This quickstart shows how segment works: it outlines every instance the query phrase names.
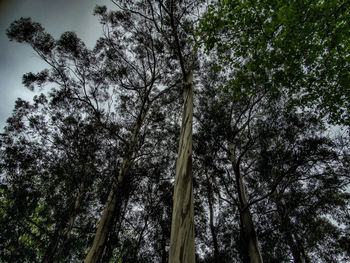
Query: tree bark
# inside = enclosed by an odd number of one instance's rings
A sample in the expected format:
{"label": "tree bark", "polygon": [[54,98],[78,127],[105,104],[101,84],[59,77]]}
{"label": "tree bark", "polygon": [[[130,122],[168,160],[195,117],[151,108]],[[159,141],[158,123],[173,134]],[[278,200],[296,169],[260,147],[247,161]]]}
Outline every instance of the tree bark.
{"label": "tree bark", "polygon": [[240,214],[241,239],[243,252],[243,262],[246,263],[263,263],[263,262],[258,245],[258,242],[251,215],[249,208],[245,208]]}
{"label": "tree bark", "polygon": [[62,255],[68,239],[69,239],[76,217],[78,213],[78,209],[79,209],[83,198],[85,194],[85,183],[83,182],[79,187],[80,189],[76,198],[75,199],[73,209],[68,220],[68,223],[65,231],[64,231],[60,246],[59,246],[52,262],[56,263],[60,262]]}
{"label": "tree bark", "polygon": [[169,263],[195,263],[194,228],[194,217],[192,173],[192,133],[193,111],[193,92],[192,71],[185,77],[183,94],[184,96],[184,107],[182,119],[182,123],[176,168],[176,172],[174,188],[174,194],[172,220],[169,256]]}
{"label": "tree bark", "polygon": [[209,176],[207,174],[207,196],[209,208],[209,224],[213,242],[214,252],[214,261],[215,263],[219,263],[219,248],[217,240],[216,229],[214,224],[214,220],[213,201],[213,194],[211,184],[209,180]]}
{"label": "tree bark", "polygon": [[118,177],[113,183],[110,191],[108,197],[104,210],[95,235],[93,243],[83,263],[97,263],[101,260],[107,239],[110,229],[111,229],[117,205],[119,188],[125,181],[125,177],[132,163],[138,136],[140,132],[143,123],[145,119],[150,108],[151,104],[145,106],[145,102],[141,108],[133,133],[131,137],[127,152],[120,168]]}
{"label": "tree bark", "polygon": [[263,263],[263,262],[258,244],[258,241],[253,222],[251,214],[249,208],[247,198],[245,191],[244,182],[240,170],[239,163],[236,157],[235,151],[235,147],[233,143],[229,141],[230,158],[232,163],[236,181],[236,185],[238,196],[239,204],[240,220],[241,250],[243,261],[245,263]]}
{"label": "tree bark", "polygon": [[123,222],[122,218],[124,218],[125,213],[129,200],[129,193],[122,197],[125,198],[122,203],[121,205],[119,201],[119,204],[117,206],[114,217],[114,221],[113,223],[106,242],[104,251],[101,260],[101,262],[110,262],[110,260],[113,256],[113,250],[117,243],[118,245],[119,236],[119,232],[121,228]]}
{"label": "tree bark", "polygon": [[48,253],[46,253],[41,263],[49,263],[51,262],[56,263],[61,261],[61,257],[68,239],[69,239],[77,214],[78,210],[80,207],[82,199],[85,193],[85,183],[83,182],[80,186],[76,197],[74,201],[74,204],[67,218],[66,224],[62,224],[64,227],[55,232],[54,236],[55,236],[51,243],[51,245]]}
{"label": "tree bark", "polygon": [[125,159],[120,170],[118,178],[116,181],[114,181],[111,189],[109,193],[107,201],[101,218],[98,227],[93,243],[86,258],[85,257],[84,263],[94,263],[99,262],[102,256],[105,245],[111,225],[117,204],[117,195],[118,189],[120,184],[122,184],[124,179],[125,173],[127,169],[127,164],[128,160]]}

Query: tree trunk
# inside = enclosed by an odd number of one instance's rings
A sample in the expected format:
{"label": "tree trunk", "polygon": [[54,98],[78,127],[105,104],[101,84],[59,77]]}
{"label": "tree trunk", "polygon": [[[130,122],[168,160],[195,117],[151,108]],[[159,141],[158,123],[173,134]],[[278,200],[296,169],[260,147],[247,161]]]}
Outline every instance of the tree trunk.
{"label": "tree trunk", "polygon": [[238,195],[239,203],[240,220],[241,250],[243,261],[245,263],[263,263],[263,262],[258,244],[258,241],[253,222],[252,217],[248,205],[247,197],[245,191],[244,183],[240,171],[239,163],[236,157],[234,144],[231,142],[229,142],[230,158],[232,163],[236,181],[236,186]]}
{"label": "tree trunk", "polygon": [[63,234],[61,241],[62,242],[58,248],[56,253],[54,257],[53,263],[57,263],[60,262],[62,255],[68,239],[69,239],[76,217],[78,213],[78,209],[79,209],[83,198],[85,194],[85,183],[83,182],[79,188],[81,188],[80,189],[74,203],[73,209],[69,217],[68,222],[66,229]]}
{"label": "tree trunk", "polygon": [[110,229],[111,229],[117,205],[119,188],[125,181],[125,177],[132,163],[138,136],[140,132],[143,123],[150,108],[151,104],[145,105],[145,101],[144,101],[139,115],[132,135],[130,141],[127,152],[120,168],[118,177],[113,183],[110,191],[108,197],[104,210],[95,235],[93,243],[83,263],[95,263],[100,262],[102,257],[105,246]]}
{"label": "tree trunk", "polygon": [[66,244],[70,236],[78,210],[81,204],[82,199],[85,193],[85,185],[83,181],[80,186],[78,193],[74,201],[74,204],[66,219],[67,219],[66,224],[62,224],[62,228],[55,232],[54,238],[51,242],[49,252],[46,253],[41,263],[52,263],[50,262],[56,263],[61,261],[61,257]]}
{"label": "tree trunk", "polygon": [[304,243],[301,239],[302,238],[299,238],[297,234],[293,234],[293,235],[295,238],[296,242],[298,245],[299,250],[303,258],[305,263],[311,263],[311,261],[305,250]]}
{"label": "tree trunk", "polygon": [[280,220],[280,227],[282,234],[283,232],[284,239],[286,243],[289,247],[291,251],[294,262],[295,263],[303,263],[302,257],[297,245],[294,240],[291,230],[291,225],[288,216],[285,211],[285,210],[281,201],[278,197],[278,193],[274,194],[274,198]]}
{"label": "tree trunk", "polygon": [[104,251],[101,260],[101,262],[110,262],[110,261],[113,256],[113,251],[115,247],[118,243],[119,237],[119,232],[122,226],[123,219],[125,215],[125,213],[129,200],[129,193],[122,197],[125,198],[122,204],[118,203],[114,217],[114,223],[113,223],[106,242]]}
{"label": "tree trunk", "polygon": [[140,250],[143,238],[144,232],[146,231],[148,224],[148,214],[145,219],[145,222],[143,227],[140,232],[138,240],[134,249],[134,262],[137,262],[137,258]]}
{"label": "tree trunk", "polygon": [[292,235],[289,229],[285,227],[284,226],[284,231],[285,239],[287,243],[291,250],[294,261],[294,263],[304,263],[301,256],[300,252],[297,245],[296,245]]}
{"label": "tree trunk", "polygon": [[209,221],[210,229],[213,241],[214,251],[214,261],[215,263],[219,263],[219,247],[218,245],[216,231],[214,223],[214,219],[213,202],[213,196],[211,184],[209,180],[209,176],[207,174],[207,196],[209,207]]}
{"label": "tree trunk", "polygon": [[102,256],[105,245],[113,220],[113,215],[115,214],[115,210],[117,205],[117,195],[118,189],[120,184],[122,184],[124,179],[125,173],[128,168],[126,162],[129,160],[124,160],[121,168],[119,174],[118,178],[113,184],[108,196],[108,198],[100,221],[98,227],[93,243],[86,258],[85,257],[84,263],[94,263],[99,262]]}
{"label": "tree trunk", "polygon": [[174,195],[170,243],[169,256],[169,263],[195,263],[194,228],[194,218],[193,195],[192,172],[192,133],[193,111],[193,93],[192,72],[186,76],[184,83],[184,107],[182,119],[182,123],[176,168],[176,174],[174,188]]}
{"label": "tree trunk", "polygon": [[161,242],[161,263],[167,263],[167,259],[166,246],[166,238],[164,234],[164,233],[163,231]]}
{"label": "tree trunk", "polygon": [[241,238],[241,243],[243,251],[243,262],[246,263],[261,263],[263,262],[258,245],[258,242],[251,215],[249,208],[245,208],[240,212],[240,216]]}

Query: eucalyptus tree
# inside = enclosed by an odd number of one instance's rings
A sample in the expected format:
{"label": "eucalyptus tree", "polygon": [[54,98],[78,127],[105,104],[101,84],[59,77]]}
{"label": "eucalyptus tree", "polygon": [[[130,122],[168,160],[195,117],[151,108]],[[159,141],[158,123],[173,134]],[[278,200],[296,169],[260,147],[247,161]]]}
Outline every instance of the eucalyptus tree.
{"label": "eucalyptus tree", "polygon": [[[277,1],[219,1],[209,7],[205,18],[201,21],[197,34],[208,52],[214,50],[217,57],[215,69],[225,73],[228,79],[221,87],[234,102],[238,100],[244,108],[247,103],[246,98],[257,96],[265,92],[269,95],[286,93],[288,103],[284,104],[288,109],[292,109],[293,105],[297,105],[304,111],[306,105],[313,109],[317,108],[321,112],[321,116],[327,116],[332,123],[348,124],[349,94],[348,80],[349,76],[349,58],[347,51],[349,44],[349,37],[347,33],[349,29],[349,4],[345,1],[330,1],[326,2],[316,1],[293,1],[284,3]],[[241,158],[235,158],[233,153],[238,147],[231,141],[230,150],[233,163],[237,163]],[[277,176],[276,183],[272,183],[271,190],[275,189],[280,181]],[[268,192],[256,200],[266,197],[273,192]],[[261,256],[257,256],[257,261],[251,262],[261,262]],[[247,145],[246,151],[252,150],[251,146]],[[250,125],[248,120],[246,128],[249,130]],[[239,174],[239,169],[235,168],[235,173]],[[252,204],[256,201],[246,202],[242,203]],[[265,103],[272,103],[266,100]]]}
{"label": "eucalyptus tree", "polygon": [[[166,105],[157,104],[150,110],[148,122],[151,122],[144,131],[143,139],[144,139],[143,145],[136,157],[135,163],[130,171],[133,175],[133,181],[128,192],[128,200],[125,204],[125,208],[116,228],[121,230],[116,232],[115,238],[108,240],[107,247],[112,247],[108,258],[106,254],[102,260],[107,263],[110,259],[125,262],[167,262],[170,233],[170,228],[172,197],[171,192],[172,186],[171,182],[175,172],[176,148],[176,142],[178,138],[178,120],[179,116],[178,112],[173,109],[179,107],[177,103],[170,103]],[[173,117],[166,113],[168,111],[172,113]],[[177,90],[173,95],[178,96]]]}
{"label": "eucalyptus tree", "polygon": [[97,7],[94,12],[99,15],[101,21],[105,26],[105,36],[99,40],[97,47],[104,50],[105,65],[108,70],[108,75],[111,82],[121,88],[123,92],[120,97],[121,101],[121,118],[132,127],[127,141],[122,163],[117,179],[113,184],[91,248],[84,262],[96,262],[100,260],[106,240],[113,222],[113,215],[118,202],[116,196],[118,189],[124,180],[131,180],[132,174],[128,172],[132,166],[147,133],[148,129],[145,124],[149,125],[149,120],[148,115],[155,101],[164,96],[168,96],[167,92],[178,85],[178,78],[167,78],[168,69],[165,58],[162,54],[164,49],[163,44],[155,37],[154,29],[148,27],[144,27],[142,23],[125,11],[115,11],[107,12],[106,7]]}
{"label": "eucalyptus tree", "polygon": [[[66,255],[75,253],[82,247],[72,246],[77,240],[81,241],[87,233],[76,234],[77,218],[88,209],[89,204],[84,200],[88,199],[88,193],[99,173],[103,173],[104,168],[101,164],[101,133],[94,126],[90,119],[85,117],[79,106],[61,101],[53,92],[49,97],[42,95],[34,97],[34,104],[18,99],[13,114],[9,120],[1,139],[1,163],[2,179],[6,187],[4,193],[8,206],[4,206],[5,211],[3,215],[6,220],[3,225],[9,229],[22,229],[5,241],[2,250],[7,256],[1,257],[5,260],[15,260],[16,255],[23,260],[27,257],[26,252],[33,257],[26,259],[32,262],[55,262],[70,258]],[[13,252],[8,246],[13,241],[17,249]],[[23,246],[30,246],[30,251],[24,248],[22,255],[18,249]],[[82,229],[83,224],[79,224]]]}
{"label": "eucalyptus tree", "polygon": [[220,191],[224,193],[221,197],[231,205],[238,208],[240,219],[240,245],[238,249],[244,262],[248,262],[249,258],[254,262],[260,262],[262,261],[252,217],[250,210],[256,200],[249,200],[249,193],[245,182],[249,176],[256,160],[249,158],[250,153],[256,148],[256,140],[258,133],[255,128],[257,121],[262,119],[266,105],[272,103],[273,99],[268,97],[265,91],[249,95],[245,94],[241,95],[239,99],[231,101],[232,97],[224,94],[218,94],[216,87],[225,80],[218,72],[213,71],[207,77],[200,104],[201,110],[201,116],[199,116],[200,127],[199,129],[210,146],[206,148],[216,149],[214,165],[223,172],[218,173],[220,179],[221,187]]}
{"label": "eucalyptus tree", "polygon": [[171,1],[113,1],[119,9],[132,19],[146,28],[154,30],[165,48],[169,65],[168,68],[170,73],[178,75],[182,80],[182,87],[184,102],[184,107],[181,130],[175,180],[174,195],[174,202],[170,250],[169,257],[169,262],[194,262],[195,258],[194,235],[193,210],[192,169],[192,150],[193,94],[193,75],[197,65],[197,61],[193,46],[190,41],[193,33],[193,26],[201,12],[201,1]]}
{"label": "eucalyptus tree", "polygon": [[217,64],[223,69],[230,68],[236,72],[235,76],[226,87],[234,93],[241,92],[253,92],[257,88],[251,83],[257,81],[263,86],[271,90],[286,89],[292,101],[296,104],[305,105],[318,110],[321,115],[328,117],[332,123],[349,125],[349,54],[349,15],[350,7],[348,1],[283,1],[218,1],[210,6],[206,15],[199,27],[198,34],[208,51],[215,50],[218,56]]}
{"label": "eucalyptus tree", "polygon": [[[194,239],[192,177],[191,170],[193,91],[193,73],[197,66],[195,55],[190,40],[194,23],[201,11],[199,5],[201,1],[124,1],[115,3],[119,11],[107,13],[106,8],[98,7],[96,11],[104,25],[106,35],[98,43],[94,51],[87,50],[81,41],[72,33],[66,33],[56,42],[39,24],[33,23],[28,19],[22,19],[14,23],[8,31],[8,35],[11,39],[31,45],[41,58],[47,62],[51,68],[51,72],[45,71],[38,74],[29,74],[25,80],[30,86],[34,81],[40,85],[49,82],[54,82],[69,99],[78,100],[85,104],[91,114],[115,139],[125,147],[121,169],[118,177],[113,184],[91,249],[86,260],[99,260],[112,222],[116,204],[116,194],[118,186],[124,179],[128,169],[132,164],[140,131],[153,101],[175,86],[180,79],[185,102],[182,133],[180,141],[175,191],[173,236],[171,246],[170,258],[179,257],[190,258],[194,262]],[[113,119],[117,114],[113,107],[122,107],[134,105],[138,113],[133,113],[127,108],[122,119],[136,120],[131,126],[134,127],[131,132],[125,132]],[[182,206],[186,209],[187,217],[178,216]],[[116,103],[115,97],[120,97],[122,103]],[[120,89],[111,88],[111,83]],[[100,66],[102,61],[105,67]]]}
{"label": "eucalyptus tree", "polygon": [[[338,196],[339,203],[319,197],[320,190],[317,195],[326,206],[334,206],[334,211],[341,210],[347,201],[344,190],[348,184],[344,171],[336,172],[343,165],[338,161],[339,151],[332,140],[325,135],[325,127],[319,116],[308,113],[296,113],[293,107],[285,107],[287,100],[282,93],[257,91],[250,95],[243,93],[232,96],[228,93],[218,94],[215,87],[226,80],[226,76],[222,77],[216,70],[207,73],[199,103],[199,109],[197,117],[199,122],[198,133],[201,142],[197,149],[202,167],[210,166],[212,171],[212,181],[220,182],[219,186],[215,183],[217,198],[223,200],[230,205],[238,207],[240,216],[241,239],[238,246],[243,262],[256,262],[265,258],[271,262],[277,245],[272,242],[266,228],[278,225],[274,217],[270,217],[271,211],[275,210],[276,204],[270,201],[276,192],[287,191],[291,185],[299,185],[300,195],[304,191],[302,185],[314,183],[323,178],[329,177],[337,180],[333,182],[336,186],[325,187],[322,192]],[[315,202],[312,207],[319,210],[309,211],[309,217],[327,216],[333,212],[322,210],[323,204]],[[288,243],[282,238],[281,244],[286,244],[284,251],[295,247],[292,243]],[[286,254],[280,249],[280,257],[275,262],[286,260]],[[259,246],[255,229],[263,239]],[[308,198],[316,198],[311,190]],[[334,252],[332,256],[337,257],[340,253]],[[305,199],[300,206],[307,205]],[[304,232],[308,228],[303,226]],[[328,235],[324,230],[324,237]],[[228,167],[231,161],[232,168]],[[277,231],[278,236],[282,232]],[[259,247],[264,249],[260,252]],[[265,226],[261,227],[263,221]],[[215,232],[211,231],[214,237]]]}
{"label": "eucalyptus tree", "polygon": [[[52,68],[36,74],[30,73],[24,76],[25,85],[31,87],[35,84],[43,86],[48,83],[54,83],[57,87],[57,92],[70,101],[78,101],[85,107],[87,114],[96,121],[97,125],[103,128],[107,133],[110,140],[115,141],[111,144],[122,148],[120,155],[115,157],[120,163],[118,174],[112,182],[106,204],[92,246],[86,260],[94,262],[100,260],[110,230],[116,213],[118,192],[133,163],[136,153],[142,144],[141,137],[142,129],[152,104],[169,90],[177,86],[178,82],[176,78],[165,78],[169,69],[165,64],[164,58],[160,55],[164,47],[161,42],[153,38],[151,27],[145,30],[139,25],[135,27],[130,17],[124,16],[119,12],[113,12],[107,15],[105,7],[98,7],[95,13],[100,15],[102,23],[110,23],[110,27],[106,27],[105,37],[100,39],[93,51],[89,51],[73,32],[65,32],[58,41],[54,40],[39,24],[23,18],[13,23],[7,33],[10,39],[30,44],[37,53]],[[118,20],[124,25],[120,28],[115,24]],[[121,36],[125,33],[130,33],[129,37]],[[109,35],[113,33],[113,38]]]}
{"label": "eucalyptus tree", "polygon": [[[340,219],[336,215],[346,207],[347,199],[346,188],[348,182],[344,173],[339,170],[341,154],[334,140],[327,136],[324,125],[320,119],[315,115],[303,113],[284,112],[281,117],[276,118],[277,112],[282,112],[274,109],[269,115],[271,119],[260,127],[262,135],[259,139],[260,149],[255,153],[258,163],[256,171],[257,175],[252,183],[255,189],[253,195],[264,195],[263,190],[266,186],[274,191],[268,197],[257,204],[258,221],[263,225],[260,229],[263,237],[261,241],[263,256],[267,260],[276,262],[287,261],[292,259],[296,262],[310,262],[313,254],[317,254],[313,246],[322,246],[327,239],[330,247],[336,248],[337,238],[333,238],[342,231],[338,226],[331,223],[327,218],[332,217],[335,223]],[[329,258],[324,260],[328,261],[332,258],[337,258],[342,255],[338,248],[327,252]],[[271,235],[280,240],[278,246],[275,241],[271,242]],[[274,185],[273,177],[281,179],[278,185]],[[318,237],[311,237],[315,232],[319,233]],[[280,126],[271,124],[274,119]],[[322,254],[318,254],[317,258],[322,258]],[[264,188],[255,187],[263,184]],[[276,134],[273,136],[266,136],[269,134]],[[312,238],[312,242],[308,243]]]}

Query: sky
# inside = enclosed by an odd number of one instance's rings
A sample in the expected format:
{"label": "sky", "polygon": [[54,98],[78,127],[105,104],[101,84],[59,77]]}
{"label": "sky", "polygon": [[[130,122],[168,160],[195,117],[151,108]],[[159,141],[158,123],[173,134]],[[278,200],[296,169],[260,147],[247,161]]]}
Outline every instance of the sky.
{"label": "sky", "polygon": [[69,31],[74,31],[85,43],[90,48],[94,47],[95,42],[102,33],[98,18],[92,15],[95,5],[106,5],[113,8],[113,5],[107,0],[0,0],[0,133],[2,132],[8,118],[11,114],[14,107],[15,101],[18,97],[29,100],[37,93],[30,91],[22,84],[22,75],[29,72],[37,72],[47,67],[38,57],[30,47],[24,44],[9,41],[6,35],[6,30],[12,22],[22,17],[31,17],[33,21],[38,22],[56,39],[64,32]]}

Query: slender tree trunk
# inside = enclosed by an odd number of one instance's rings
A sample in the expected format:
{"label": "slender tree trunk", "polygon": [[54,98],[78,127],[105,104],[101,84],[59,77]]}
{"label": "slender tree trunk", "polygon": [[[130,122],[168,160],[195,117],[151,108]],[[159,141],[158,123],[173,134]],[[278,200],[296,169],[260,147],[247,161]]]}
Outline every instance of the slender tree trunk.
{"label": "slender tree trunk", "polygon": [[166,208],[167,207],[163,206],[162,218],[161,219],[160,224],[162,236],[161,241],[161,263],[167,263],[168,261],[168,253],[166,249],[167,243],[167,241],[169,237],[167,226],[167,222],[165,214],[166,214]]}
{"label": "slender tree trunk", "polygon": [[174,194],[172,220],[169,256],[169,263],[195,263],[194,228],[194,218],[193,195],[192,172],[192,133],[193,111],[193,91],[192,72],[186,76],[184,83],[184,107],[182,119],[182,125],[178,153],[178,157],[176,165],[176,174],[174,188]]}
{"label": "slender tree trunk", "polygon": [[298,245],[299,251],[300,251],[305,263],[311,263],[311,261],[305,250],[304,244],[302,240],[299,238],[297,234],[294,234],[295,239]]}
{"label": "slender tree trunk", "polygon": [[236,157],[234,144],[231,142],[229,142],[230,155],[236,180],[236,185],[238,196],[239,202],[240,220],[241,250],[244,263],[263,263],[263,262],[258,244],[258,241],[253,222],[252,217],[248,205],[247,197],[245,191],[243,179],[240,173],[240,169],[238,161]]}
{"label": "slender tree trunk", "polygon": [[167,263],[167,259],[166,244],[166,238],[163,231],[161,242],[161,263]]}
{"label": "slender tree trunk", "polygon": [[132,163],[138,136],[149,109],[151,105],[149,104],[146,106],[143,104],[131,138],[127,153],[122,163],[117,179],[113,183],[110,191],[108,197],[105,207],[96,232],[93,243],[83,263],[97,263],[101,260],[107,239],[110,229],[111,229],[117,205],[119,188],[124,182],[126,178],[125,177]]}
{"label": "slender tree trunk", "polygon": [[71,234],[72,229],[77,215],[78,210],[80,207],[82,199],[85,193],[85,185],[83,181],[80,186],[78,193],[74,201],[74,205],[69,213],[66,224],[62,224],[63,227],[54,233],[55,239],[51,242],[53,245],[49,247],[51,247],[51,248],[42,261],[42,263],[52,263],[50,262],[56,263],[61,261],[61,257],[66,244]]}
{"label": "slender tree trunk", "polygon": [[80,189],[74,203],[73,209],[68,220],[68,223],[66,228],[61,239],[61,243],[62,242],[58,248],[56,253],[52,262],[56,263],[60,262],[62,255],[63,252],[67,242],[71,234],[72,229],[79,209],[83,198],[85,194],[85,184],[84,182],[80,185]]}
{"label": "slender tree trunk", "polygon": [[121,205],[120,202],[117,206],[115,215],[114,216],[114,222],[112,225],[112,227],[106,242],[105,249],[102,257],[101,262],[109,262],[113,255],[113,251],[115,247],[118,243],[119,237],[119,233],[122,226],[123,220],[129,200],[129,193],[128,193],[124,196],[123,197],[123,201]]}
{"label": "slender tree trunk", "polygon": [[107,201],[101,218],[98,227],[93,243],[86,258],[85,259],[84,263],[94,263],[99,262],[102,256],[105,245],[113,220],[113,216],[115,212],[117,205],[117,194],[119,185],[123,183],[125,174],[126,174],[128,168],[128,164],[129,160],[128,159],[124,159],[117,181],[114,181],[111,189],[109,193]]}
{"label": "slender tree trunk", "polygon": [[214,261],[215,263],[219,263],[219,248],[217,240],[216,229],[214,224],[214,220],[213,201],[213,196],[211,184],[209,180],[209,178],[207,175],[207,196],[209,207],[209,224],[212,237],[213,241],[214,251]]}
{"label": "slender tree trunk", "polygon": [[294,262],[295,263],[304,263],[301,256],[300,252],[297,245],[296,245],[292,235],[288,228],[284,227],[284,230],[283,230],[285,237],[285,239],[287,243],[291,250]]}
{"label": "slender tree trunk", "polygon": [[278,197],[278,193],[274,194],[274,198],[280,220],[280,225],[281,231],[283,234],[285,241],[289,247],[291,251],[293,257],[294,263],[303,263],[302,257],[297,245],[294,240],[291,230],[291,225],[289,220],[288,215],[286,215],[283,205],[281,201]]}
{"label": "slender tree trunk", "polygon": [[143,228],[142,228],[140,233],[139,236],[136,246],[134,250],[134,262],[137,262],[137,258],[139,253],[143,238],[144,232],[146,231],[148,224],[148,216],[146,216],[145,221]]}

